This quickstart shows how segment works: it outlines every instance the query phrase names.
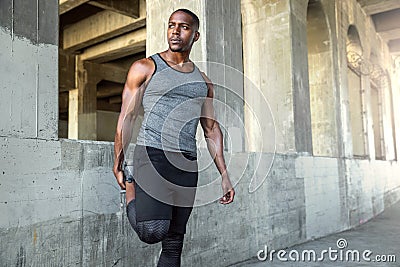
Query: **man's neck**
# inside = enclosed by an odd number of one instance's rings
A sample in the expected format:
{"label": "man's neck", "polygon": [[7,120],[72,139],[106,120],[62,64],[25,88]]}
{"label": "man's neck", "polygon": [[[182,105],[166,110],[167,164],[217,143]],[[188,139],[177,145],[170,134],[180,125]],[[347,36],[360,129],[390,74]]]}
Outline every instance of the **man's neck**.
{"label": "man's neck", "polygon": [[163,54],[165,59],[177,65],[182,65],[190,61],[189,58],[190,51],[180,52],[174,52],[168,49]]}

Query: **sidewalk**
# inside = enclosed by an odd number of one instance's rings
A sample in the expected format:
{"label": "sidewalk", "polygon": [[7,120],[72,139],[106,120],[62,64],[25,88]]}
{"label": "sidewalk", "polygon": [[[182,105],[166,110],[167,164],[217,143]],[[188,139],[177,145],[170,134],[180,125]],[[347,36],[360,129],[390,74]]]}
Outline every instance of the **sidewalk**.
{"label": "sidewalk", "polygon": [[[230,266],[241,267],[259,267],[264,266],[273,267],[282,266],[286,267],[293,266],[307,267],[328,266],[326,267],[335,266],[366,266],[370,267],[381,266],[385,266],[396,267],[400,266],[400,202],[398,202],[379,215],[368,222],[362,225],[350,230],[335,234],[302,244],[285,249],[286,253],[284,257],[288,258],[288,262],[279,261],[277,257],[277,253],[274,254],[272,263],[269,259],[261,261],[256,258]],[[303,250],[314,250],[317,258],[321,256],[321,251],[330,248],[338,250],[337,243],[338,239],[344,239],[347,241],[347,247],[341,250],[345,252],[349,250],[359,250],[360,262],[353,261],[352,255],[349,255],[350,261],[346,261],[346,254],[343,252],[343,261],[338,260],[334,261],[329,259],[329,253],[324,254],[324,261],[301,261],[301,255]],[[374,257],[378,255],[395,255],[395,262],[377,262]],[[300,261],[289,261],[289,251],[295,250],[299,252]],[[362,254],[365,250],[369,250],[373,252],[369,256],[371,262],[363,261]]]}

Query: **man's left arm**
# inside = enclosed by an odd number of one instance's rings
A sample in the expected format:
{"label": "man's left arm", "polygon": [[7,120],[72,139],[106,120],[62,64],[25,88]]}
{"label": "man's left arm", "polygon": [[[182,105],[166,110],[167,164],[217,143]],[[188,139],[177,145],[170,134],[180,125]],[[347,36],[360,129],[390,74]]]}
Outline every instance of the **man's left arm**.
{"label": "man's left arm", "polygon": [[230,180],[227,170],[223,154],[223,135],[218,123],[215,118],[213,103],[214,91],[213,85],[206,75],[202,73],[208,87],[208,93],[207,97],[204,102],[202,108],[200,122],[203,129],[207,144],[208,149],[212,157],[217,168],[221,175],[222,179],[221,183],[223,192],[223,197],[220,198],[220,204],[228,204],[232,202],[234,198],[235,192]]}

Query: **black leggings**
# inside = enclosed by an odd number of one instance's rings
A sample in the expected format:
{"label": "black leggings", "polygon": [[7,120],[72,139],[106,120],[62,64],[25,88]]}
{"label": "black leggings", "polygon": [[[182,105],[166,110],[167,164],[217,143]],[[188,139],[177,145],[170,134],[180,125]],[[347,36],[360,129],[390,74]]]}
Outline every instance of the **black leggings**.
{"label": "black leggings", "polygon": [[151,220],[138,222],[136,220],[135,199],[134,199],[128,203],[127,208],[127,213],[128,219],[132,227],[137,234],[140,240],[144,242],[149,244],[153,244],[162,241],[162,250],[157,267],[175,267],[180,266],[181,260],[181,256],[183,245],[184,234],[169,231],[170,225],[170,220],[166,219]]}

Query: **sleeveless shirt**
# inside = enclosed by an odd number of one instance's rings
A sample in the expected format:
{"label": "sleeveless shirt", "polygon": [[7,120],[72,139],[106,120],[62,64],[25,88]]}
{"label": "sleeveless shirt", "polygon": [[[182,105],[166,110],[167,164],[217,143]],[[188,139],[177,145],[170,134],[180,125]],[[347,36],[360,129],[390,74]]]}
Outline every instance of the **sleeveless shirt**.
{"label": "sleeveless shirt", "polygon": [[201,113],[201,109],[208,92],[208,87],[197,66],[193,63],[193,72],[183,72],[173,69],[158,53],[151,56],[155,64],[155,71],[149,81],[144,93],[142,102],[144,110],[144,118],[138,135],[137,142],[138,145],[149,146],[168,151],[183,152],[187,152],[191,155],[197,157],[196,132]]}

